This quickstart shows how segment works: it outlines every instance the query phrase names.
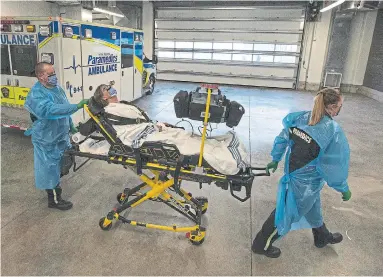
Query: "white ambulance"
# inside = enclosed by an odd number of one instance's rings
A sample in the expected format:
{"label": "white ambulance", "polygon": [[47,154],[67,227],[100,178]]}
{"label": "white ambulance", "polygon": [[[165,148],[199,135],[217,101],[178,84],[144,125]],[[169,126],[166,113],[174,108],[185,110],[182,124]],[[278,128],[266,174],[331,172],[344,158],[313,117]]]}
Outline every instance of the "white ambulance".
{"label": "white ambulance", "polygon": [[[30,89],[36,81],[33,71],[35,64],[40,61],[45,61],[53,64],[61,86],[65,91],[70,102],[77,103],[82,99],[91,97],[99,84],[112,84],[117,91],[120,100],[132,101],[142,96],[153,92],[156,75],[156,57],[144,64],[143,59],[143,32],[138,30],[51,17],[39,18],[1,17],[1,82],[2,126],[26,130],[31,124],[29,115],[23,107],[27,95]],[[77,123],[85,119],[85,113],[81,110],[73,115],[73,121]]]}

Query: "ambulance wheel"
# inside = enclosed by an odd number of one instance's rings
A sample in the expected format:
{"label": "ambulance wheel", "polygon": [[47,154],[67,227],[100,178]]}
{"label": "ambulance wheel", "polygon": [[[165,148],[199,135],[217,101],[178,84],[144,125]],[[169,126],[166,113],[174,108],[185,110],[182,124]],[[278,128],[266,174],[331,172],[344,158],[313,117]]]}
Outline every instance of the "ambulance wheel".
{"label": "ambulance wheel", "polygon": [[201,213],[201,214],[205,214],[207,212],[208,206],[208,199],[205,197],[196,197],[195,199],[199,202],[200,202],[202,206]]}
{"label": "ambulance wheel", "polygon": [[100,219],[99,224],[100,228],[105,231],[109,231],[112,227],[112,223],[111,221],[108,225],[104,226],[104,224],[106,217],[104,217]]}
{"label": "ambulance wheel", "polygon": [[154,91],[155,79],[154,75],[151,75],[149,78],[149,90],[145,93],[148,95],[152,95]]}

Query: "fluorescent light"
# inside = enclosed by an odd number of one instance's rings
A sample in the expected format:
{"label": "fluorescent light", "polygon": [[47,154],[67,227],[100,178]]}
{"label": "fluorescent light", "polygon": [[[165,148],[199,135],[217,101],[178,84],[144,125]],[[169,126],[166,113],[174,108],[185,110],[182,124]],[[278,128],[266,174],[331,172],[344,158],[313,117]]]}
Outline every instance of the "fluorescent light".
{"label": "fluorescent light", "polygon": [[108,10],[106,10],[99,8],[96,7],[92,10],[97,11],[103,13],[104,13],[115,16],[120,17],[124,17],[124,15],[122,14],[112,12]]}
{"label": "fluorescent light", "polygon": [[324,12],[329,10],[345,2],[347,0],[338,0],[337,2],[333,3],[330,5],[320,10],[320,12]]}

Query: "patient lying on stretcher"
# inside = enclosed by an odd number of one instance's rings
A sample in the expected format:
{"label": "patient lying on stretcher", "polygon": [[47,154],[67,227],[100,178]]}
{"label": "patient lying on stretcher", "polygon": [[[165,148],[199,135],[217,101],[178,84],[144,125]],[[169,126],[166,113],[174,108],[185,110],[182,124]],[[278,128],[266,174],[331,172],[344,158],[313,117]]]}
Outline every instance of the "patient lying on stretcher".
{"label": "patient lying on stretcher", "polygon": [[[200,152],[201,136],[189,132],[166,123],[157,123],[150,120],[146,113],[130,103],[122,101],[118,102],[117,96],[115,92],[110,86],[104,85],[100,85],[95,91],[93,99],[104,108],[106,117],[116,131],[118,137],[124,144],[134,148],[138,148],[145,142],[157,142],[175,145],[184,156],[198,156]],[[207,138],[204,145],[203,158],[209,165],[221,174],[230,175],[236,175],[240,170],[249,166],[249,154],[234,132],[231,131],[223,135]],[[85,140],[85,137],[78,133],[72,137],[73,141],[78,142],[82,141],[79,146],[81,152],[85,152],[102,155],[107,155],[110,147],[109,143],[105,140],[99,141],[89,138]]]}

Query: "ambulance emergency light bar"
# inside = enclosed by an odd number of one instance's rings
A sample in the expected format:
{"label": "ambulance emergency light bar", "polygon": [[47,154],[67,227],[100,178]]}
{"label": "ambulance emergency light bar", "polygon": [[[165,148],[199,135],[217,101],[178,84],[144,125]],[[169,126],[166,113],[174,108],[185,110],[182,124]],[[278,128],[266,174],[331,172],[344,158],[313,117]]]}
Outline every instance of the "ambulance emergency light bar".
{"label": "ambulance emergency light bar", "polygon": [[17,32],[23,32],[23,25],[16,24],[18,25],[14,25],[14,31]]}
{"label": "ambulance emergency light bar", "polygon": [[94,9],[93,7],[93,10],[99,12],[115,16],[120,17],[124,17],[124,15],[122,14],[117,13],[109,11],[110,10],[107,10],[95,7]]}
{"label": "ambulance emergency light bar", "polygon": [[339,5],[340,5],[346,1],[344,0],[338,0],[338,1],[333,3],[328,6],[325,7],[320,10],[320,12],[324,12],[329,10]]}
{"label": "ambulance emergency light bar", "polygon": [[30,24],[30,21],[28,20],[1,20],[0,23],[3,24]]}

